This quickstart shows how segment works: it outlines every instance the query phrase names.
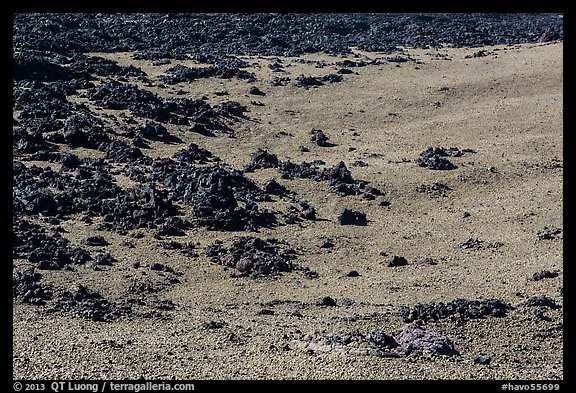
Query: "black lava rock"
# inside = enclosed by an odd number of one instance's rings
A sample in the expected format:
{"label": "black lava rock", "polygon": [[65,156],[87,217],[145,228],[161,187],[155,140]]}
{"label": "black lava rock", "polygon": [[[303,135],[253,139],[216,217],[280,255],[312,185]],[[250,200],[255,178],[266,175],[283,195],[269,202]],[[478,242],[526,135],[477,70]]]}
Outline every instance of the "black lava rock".
{"label": "black lava rock", "polygon": [[283,272],[291,272],[295,267],[291,260],[295,256],[287,251],[282,251],[275,245],[265,240],[255,237],[246,236],[238,239],[233,242],[228,249],[224,249],[220,244],[214,244],[206,249],[206,254],[212,257],[212,261],[221,264],[225,266],[234,268],[244,275],[274,275]]}
{"label": "black lava rock", "polygon": [[450,170],[458,167],[455,165],[446,158],[448,156],[455,157],[459,157],[467,153],[473,153],[476,151],[472,149],[461,149],[454,147],[444,148],[446,147],[430,147],[423,151],[420,155],[416,162],[417,165],[431,169],[438,170]]}
{"label": "black lava rock", "polygon": [[252,155],[251,154],[250,163],[245,166],[244,169],[245,172],[252,172],[256,169],[269,168],[273,168],[278,167],[279,163],[277,156],[263,149],[258,148]]}
{"label": "black lava rock", "polygon": [[149,266],[150,270],[158,271],[162,271],[166,268],[164,264],[156,262],[152,262]]}
{"label": "black lava rock", "polygon": [[537,272],[532,275],[532,279],[533,281],[537,281],[541,280],[545,278],[554,278],[558,276],[560,272],[555,271],[543,270],[544,271]]}
{"label": "black lava rock", "polygon": [[92,264],[93,267],[100,266],[112,266],[114,262],[118,261],[108,253],[102,253],[96,255]]}
{"label": "black lava rock", "polygon": [[160,123],[152,121],[147,121],[143,123],[138,127],[138,132],[140,136],[146,139],[159,141],[163,140],[167,140],[169,136],[168,132],[165,126]]}
{"label": "black lava rock", "polygon": [[479,364],[486,365],[490,364],[491,360],[491,356],[490,355],[482,354],[478,354],[480,355],[475,355],[472,360],[473,364]]}
{"label": "black lava rock", "polygon": [[478,249],[482,247],[482,241],[476,238],[470,238],[465,241],[460,243],[455,244],[455,248],[464,249]]}
{"label": "black lava rock", "polygon": [[334,191],[340,196],[359,195],[364,198],[372,200],[378,195],[384,194],[378,189],[369,185],[369,182],[362,180],[355,180],[342,160],[332,167],[323,169],[323,171],[315,177],[318,180],[328,181]]}
{"label": "black lava rock", "polygon": [[288,161],[282,161],[278,167],[278,172],[283,176],[281,177],[286,179],[299,178],[314,178],[318,176],[318,172],[317,168],[314,164],[306,162],[302,162],[301,164],[296,164],[292,162]]}
{"label": "black lava rock", "polygon": [[212,152],[200,147],[194,143],[190,143],[186,149],[182,149],[174,153],[172,157],[179,161],[200,163],[202,164],[212,162],[217,162],[221,161],[219,157],[215,156]]}
{"label": "black lava rock", "polygon": [[352,74],[353,72],[353,71],[347,68],[342,68],[337,71],[337,74],[343,75],[348,74]]}
{"label": "black lava rock", "polygon": [[73,316],[92,320],[93,321],[109,321],[117,318],[123,315],[131,315],[131,311],[129,307],[123,307],[120,305],[112,303],[105,299],[102,295],[87,288],[81,285],[76,285],[75,287],[62,293],[54,300],[53,305],[50,311],[63,311],[67,312]]}
{"label": "black lava rock", "polygon": [[409,307],[402,307],[400,313],[405,323],[418,320],[429,321],[436,321],[450,317],[454,318],[458,321],[464,321],[468,319],[475,319],[489,316],[498,317],[504,317],[511,306],[499,299],[475,300],[455,299],[447,303],[440,302],[425,304],[415,304],[411,310]]}
{"label": "black lava rock", "polygon": [[367,341],[372,344],[380,348],[394,348],[398,347],[398,344],[394,338],[383,331],[379,329],[374,329],[369,332],[366,337]]}
{"label": "black lava rock", "polygon": [[263,92],[255,86],[252,86],[249,90],[249,94],[261,96],[265,96],[267,94]]}
{"label": "black lava rock", "polygon": [[519,304],[524,307],[548,307],[553,309],[557,309],[562,307],[556,303],[554,299],[545,295],[536,295]]}
{"label": "black lava rock", "polygon": [[284,186],[280,184],[272,177],[267,179],[263,186],[263,189],[266,193],[274,195],[285,195],[289,192],[288,191]]}
{"label": "black lava rock", "polygon": [[193,224],[205,227],[211,230],[231,230],[254,229],[263,226],[273,225],[275,221],[274,215],[265,210],[259,209],[256,201],[264,199],[264,194],[254,182],[244,176],[240,171],[232,170],[221,164],[199,167],[194,166],[187,162],[181,161],[177,163],[169,159],[160,159],[153,164],[153,178],[161,181],[175,199],[190,206],[194,220]]}
{"label": "black lava rock", "polygon": [[328,239],[320,242],[319,247],[322,248],[330,248],[334,247],[334,242]]}
{"label": "black lava rock", "polygon": [[322,130],[312,129],[309,133],[311,137],[311,141],[315,143],[319,146],[327,147],[328,146],[332,146],[326,142],[330,139],[329,138]]}
{"label": "black lava rock", "polygon": [[345,208],[343,208],[338,218],[338,223],[341,225],[366,225],[367,223],[366,217],[365,213]]}
{"label": "black lava rock", "polygon": [[391,267],[403,266],[408,264],[407,260],[404,257],[400,256],[393,255],[388,258],[386,266]]}
{"label": "black lava rock", "polygon": [[539,240],[550,240],[555,239],[559,237],[561,237],[562,231],[562,229],[554,227],[548,228],[550,227],[544,227],[544,229],[540,231],[539,231],[537,235]]}
{"label": "black lava rock", "polygon": [[326,296],[318,300],[317,305],[322,306],[332,307],[337,306],[337,305],[336,301],[332,298],[328,296]]}
{"label": "black lava rock", "polygon": [[36,273],[33,267],[28,267],[19,271],[14,275],[12,280],[13,288],[13,297],[25,303],[36,305],[44,305],[46,300],[50,300],[52,296],[50,291],[45,288],[39,283],[42,276],[38,273]]}
{"label": "black lava rock", "polygon": [[421,155],[416,161],[417,165],[431,169],[438,170],[450,170],[458,167],[444,157],[438,155],[424,156]]}
{"label": "black lava rock", "polygon": [[100,235],[95,235],[97,236],[91,236],[84,239],[82,243],[89,246],[105,246],[109,244],[105,239],[104,237]]}
{"label": "black lava rock", "polygon": [[[399,45],[420,48],[438,47],[445,44],[456,47],[478,47],[490,45],[507,45],[525,42],[546,42],[563,37],[563,19],[556,13],[519,14],[515,13],[498,14],[464,13],[451,14],[443,13],[381,13],[363,14],[335,13],[314,14],[270,13],[170,14],[106,14],[100,15],[56,13],[50,14],[19,13],[14,16],[14,46],[30,52],[34,50],[44,54],[49,50],[53,53],[40,57],[45,61],[55,65],[63,62],[60,53],[136,51],[132,58],[157,61],[169,59],[193,59],[203,63],[213,64],[213,72],[220,77],[245,76],[244,61],[230,56],[234,54],[281,56],[297,56],[305,53],[324,52],[334,54],[348,54],[354,46],[365,51],[393,52]],[[27,56],[16,57],[14,68],[20,72],[17,78],[48,80],[73,79],[72,71],[63,66],[50,68],[36,60],[28,60]],[[348,67],[361,66],[362,60],[349,60],[337,65]],[[111,66],[103,62],[96,62],[92,59],[80,58],[89,65]],[[115,34],[100,34],[104,30]],[[224,31],[228,39],[221,39]],[[83,69],[89,73],[95,70]]]}
{"label": "black lava rock", "polygon": [[324,82],[319,78],[311,76],[306,76],[302,74],[296,78],[295,86],[299,87],[303,87],[307,89],[310,87],[315,87],[324,85]]}

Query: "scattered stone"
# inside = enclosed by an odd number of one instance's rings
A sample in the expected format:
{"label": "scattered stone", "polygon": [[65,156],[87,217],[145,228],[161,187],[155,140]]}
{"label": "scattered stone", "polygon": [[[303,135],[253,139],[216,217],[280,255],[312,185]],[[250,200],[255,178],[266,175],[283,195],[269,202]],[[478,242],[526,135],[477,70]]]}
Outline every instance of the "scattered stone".
{"label": "scattered stone", "polygon": [[257,313],[257,315],[273,315],[275,314],[274,310],[266,309],[260,309]]}
{"label": "scattered stone", "polygon": [[329,138],[322,130],[312,129],[309,133],[311,136],[311,141],[315,143],[319,146],[324,147],[332,146],[332,144],[328,143]]}
{"label": "scattered stone", "polygon": [[245,172],[252,172],[256,169],[271,168],[275,168],[279,166],[279,161],[276,155],[272,154],[265,150],[259,148],[252,154],[250,159],[250,163],[245,166],[244,169]]}
{"label": "scattered stone", "polygon": [[384,194],[378,189],[369,185],[369,182],[362,180],[354,180],[352,177],[350,172],[342,160],[332,167],[323,169],[322,172],[315,177],[318,180],[328,181],[333,190],[340,196],[359,195],[365,199],[373,200],[377,196]]}
{"label": "scattered stone", "polygon": [[429,257],[428,257],[418,260],[415,261],[415,264],[426,265],[436,265],[438,264],[437,260]]}
{"label": "scattered stone", "polygon": [[227,324],[226,322],[222,320],[218,321],[211,321],[213,320],[202,323],[200,326],[203,329],[211,329],[209,330],[216,329],[220,329],[226,326]]}
{"label": "scattered stone", "polygon": [[549,228],[546,225],[543,230],[539,231],[537,235],[540,240],[553,240],[557,238],[563,238],[562,233],[562,229],[553,227]]}
{"label": "scattered stone", "polygon": [[290,78],[288,77],[275,77],[268,81],[273,86],[285,86],[289,84],[290,82]]}
{"label": "scattered stone", "polygon": [[49,260],[42,260],[38,262],[37,267],[38,269],[43,270],[59,270],[63,268],[64,264],[59,261]]}
{"label": "scattered stone", "polygon": [[479,240],[476,238],[470,238],[464,242],[459,243],[455,245],[455,248],[464,249],[469,249],[473,248],[475,249],[479,249],[483,246],[482,245],[483,242]]}
{"label": "scattered stone", "polygon": [[494,54],[494,52],[481,49],[472,53],[471,55],[465,55],[464,58],[476,58],[483,57]]}
{"label": "scattered stone", "polygon": [[283,179],[302,178],[317,178],[318,174],[317,168],[313,163],[303,162],[300,164],[296,164],[292,162],[288,161],[282,161],[278,167],[278,171],[282,176]]}
{"label": "scattered stone", "polygon": [[393,337],[387,334],[383,331],[379,329],[372,329],[366,336],[366,340],[370,343],[380,348],[387,348],[385,349],[395,348],[399,345]]}
{"label": "scattered stone", "polygon": [[432,322],[447,318],[453,318],[458,322],[462,322],[468,319],[475,319],[489,316],[498,317],[504,317],[511,306],[499,299],[475,300],[455,299],[447,303],[437,302],[426,304],[416,304],[411,309],[406,306],[401,307],[400,314],[404,322],[411,322],[419,320],[427,322]]}
{"label": "scattered stone", "polygon": [[308,202],[304,201],[300,201],[299,200],[298,205],[302,210],[301,215],[302,218],[309,220],[315,220],[316,218],[316,212],[315,210]]}
{"label": "scattered stone", "polygon": [[268,241],[255,237],[245,236],[233,241],[229,249],[222,248],[221,244],[213,244],[206,249],[206,254],[212,258],[212,261],[228,267],[236,268],[243,275],[251,275],[254,277],[262,275],[276,275],[282,272],[291,272],[295,267],[291,260],[295,257],[293,253],[289,251],[281,251],[279,247]]}
{"label": "scattered stone", "polygon": [[475,355],[472,360],[473,364],[479,364],[486,365],[490,364],[491,360],[491,356],[490,355],[482,354],[478,354],[480,355]]}
{"label": "scattered stone", "polygon": [[327,240],[322,240],[319,245],[320,248],[331,248],[335,245],[331,239],[325,239]]}
{"label": "scattered stone", "polygon": [[284,69],[280,59],[277,59],[273,62],[268,64],[268,68],[272,70],[274,72],[284,72]]}
{"label": "scattered stone", "polygon": [[322,353],[341,356],[371,356],[391,358],[401,357],[405,353],[384,347],[380,347],[366,340],[364,336],[358,332],[354,332],[343,337],[332,333],[327,334],[311,333],[304,335],[301,340],[293,340],[290,347],[303,350],[310,355],[318,353]]}
{"label": "scattered stone", "polygon": [[284,216],[285,222],[288,224],[295,224],[300,222],[304,219],[309,220],[316,220],[316,212],[314,208],[304,201],[300,201],[297,206],[291,205],[287,206],[287,212]]}
{"label": "scattered stone", "polygon": [[79,284],[68,290],[66,290],[59,294],[58,298],[54,300],[52,308],[49,311],[53,312],[58,311],[66,311],[75,317],[79,317],[96,321],[109,321],[117,318],[123,315],[129,315],[132,309],[113,304],[103,298],[102,295],[87,288]]}
{"label": "scattered stone", "polygon": [[452,170],[458,167],[444,157],[437,155],[433,155],[428,157],[420,155],[422,156],[415,161],[419,166],[424,167],[435,170]]}
{"label": "scattered stone", "polygon": [[345,276],[350,277],[359,277],[360,275],[360,273],[359,272],[355,270],[352,270],[345,273]]}
{"label": "scattered stone", "polygon": [[386,266],[391,267],[403,266],[408,264],[407,260],[403,257],[401,256],[393,255],[388,258]]}
{"label": "scattered stone", "polygon": [[554,278],[558,276],[560,272],[556,271],[542,270],[544,271],[537,272],[532,275],[532,279],[533,281],[537,281],[541,280],[545,278]]}
{"label": "scattered stone", "polygon": [[332,298],[328,296],[326,296],[318,300],[316,304],[320,306],[324,306],[331,307],[337,306],[337,305],[336,301]]}
{"label": "scattered stone", "polygon": [[264,96],[267,94],[263,92],[255,86],[252,86],[249,90],[249,94],[255,95]]}
{"label": "scattered stone", "polygon": [[524,301],[518,304],[518,306],[527,307],[546,307],[554,309],[562,307],[556,303],[554,299],[545,295],[535,295]]}
{"label": "scattered stone", "polygon": [[341,75],[352,74],[353,72],[353,71],[347,68],[340,68],[336,73]]}
{"label": "scattered stone", "polygon": [[448,191],[453,190],[447,184],[440,182],[435,182],[431,184],[422,184],[417,187],[416,191],[420,193],[427,193],[430,198],[436,198],[443,197],[447,196]]}
{"label": "scattered stone", "polygon": [[186,149],[182,149],[174,153],[172,157],[181,162],[193,162],[203,164],[213,162],[217,162],[221,161],[219,157],[213,155],[213,153],[205,149],[200,147],[194,143],[190,143]]}
{"label": "scattered stone", "polygon": [[431,169],[438,170],[450,170],[458,167],[444,157],[450,156],[455,157],[459,157],[463,155],[467,152],[476,152],[471,149],[465,149],[461,150],[454,147],[447,148],[441,147],[430,147],[423,151],[420,155],[416,162],[417,165]]}
{"label": "scattered stone", "polygon": [[266,193],[274,195],[284,195],[288,194],[288,192],[287,188],[277,182],[274,177],[270,177],[272,178],[268,178],[264,184],[263,189]]}
{"label": "scattered stone", "polygon": [[153,177],[157,180],[163,182],[165,187],[169,190],[173,198],[189,206],[194,220],[193,225],[205,227],[211,230],[228,230],[256,229],[260,227],[274,225],[275,221],[274,215],[267,211],[259,208],[256,201],[264,199],[264,194],[254,182],[246,177],[239,171],[231,169],[222,164],[198,167],[186,162],[176,163],[169,159],[162,159],[154,162],[153,167]]}
{"label": "scattered stone", "polygon": [[156,262],[152,262],[149,266],[150,270],[158,271],[162,271],[166,268],[164,264]]}
{"label": "scattered stone", "polygon": [[82,243],[85,245],[92,246],[105,246],[109,244],[105,239],[104,237],[100,235],[95,235],[97,236],[91,236],[84,239]]}
{"label": "scattered stone", "polygon": [[117,262],[117,260],[108,253],[100,253],[95,256],[93,261],[92,263],[92,267],[95,268],[98,266],[113,266],[113,262]]}
{"label": "scattered stone", "polygon": [[165,141],[169,139],[169,134],[165,126],[160,123],[153,121],[146,121],[138,126],[138,132],[141,137],[149,140],[160,141]]}
{"label": "scattered stone", "polygon": [[367,223],[366,217],[365,213],[345,208],[344,207],[338,217],[338,223],[341,225],[366,225]]}
{"label": "scattered stone", "polygon": [[355,160],[357,161],[353,161],[350,165],[354,167],[366,167],[369,165],[365,162],[360,160]]}
{"label": "scattered stone", "polygon": [[311,76],[306,76],[302,74],[296,78],[295,86],[299,87],[303,87],[307,89],[310,87],[315,87],[324,85],[324,82],[319,78]]}

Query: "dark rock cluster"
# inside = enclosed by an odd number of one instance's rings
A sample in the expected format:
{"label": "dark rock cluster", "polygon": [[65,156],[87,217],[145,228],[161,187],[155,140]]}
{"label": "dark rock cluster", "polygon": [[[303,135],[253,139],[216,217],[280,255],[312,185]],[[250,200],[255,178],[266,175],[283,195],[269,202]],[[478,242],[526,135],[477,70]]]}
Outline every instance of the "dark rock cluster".
{"label": "dark rock cluster", "polygon": [[416,164],[422,167],[435,170],[449,170],[457,168],[457,166],[447,159],[448,156],[455,157],[459,157],[463,155],[467,152],[475,152],[470,149],[465,149],[461,150],[454,147],[447,148],[441,147],[429,147],[421,153],[419,157],[416,161]]}
{"label": "dark rock cluster", "polygon": [[13,277],[12,281],[13,297],[23,302],[38,305],[44,304],[46,300],[50,300],[52,298],[50,291],[45,288],[39,283],[41,279],[41,274],[37,273],[33,267],[27,267],[17,272]]}
{"label": "dark rock cluster", "polygon": [[556,14],[465,13],[451,14],[441,13],[425,14],[373,13],[369,14],[325,13],[317,14],[263,13],[161,14],[150,13],[110,14],[48,14],[14,13],[14,47],[59,53],[138,51],[136,57],[140,59],[181,59],[193,53],[199,62],[210,63],[231,53],[294,56],[305,53],[324,52],[335,54],[349,53],[351,46],[357,46],[360,50],[389,52],[399,46],[432,47],[448,44],[455,47],[493,45],[563,39],[563,19]]}
{"label": "dark rock cluster", "polygon": [[405,322],[412,322],[418,320],[426,322],[436,321],[447,318],[453,318],[457,321],[464,321],[468,319],[475,319],[489,316],[498,317],[503,317],[512,306],[498,299],[477,300],[455,299],[446,303],[442,302],[438,302],[426,304],[416,304],[411,308],[404,306],[400,309],[400,314]]}
{"label": "dark rock cluster", "polygon": [[163,185],[169,192],[172,199],[179,201],[189,206],[196,224],[212,230],[232,230],[255,229],[261,226],[269,226],[275,223],[275,216],[266,210],[258,207],[257,201],[264,199],[264,194],[256,184],[246,177],[239,171],[231,169],[220,163],[199,167],[182,160],[178,162],[168,159],[154,161],[152,177]]}
{"label": "dark rock cluster", "polygon": [[266,240],[256,237],[245,236],[236,240],[226,249],[220,243],[216,243],[210,246],[206,249],[206,253],[214,262],[237,269],[241,274],[254,276],[265,275],[273,275],[294,270],[295,266],[292,260],[295,256],[295,252],[288,250],[281,250],[272,240]]}

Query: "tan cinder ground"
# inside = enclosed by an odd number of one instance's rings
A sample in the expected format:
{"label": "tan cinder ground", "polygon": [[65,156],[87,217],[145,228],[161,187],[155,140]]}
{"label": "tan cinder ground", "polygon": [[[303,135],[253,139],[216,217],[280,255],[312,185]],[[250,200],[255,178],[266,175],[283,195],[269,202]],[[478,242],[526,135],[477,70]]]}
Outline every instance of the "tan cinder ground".
{"label": "tan cinder ground", "polygon": [[[326,68],[283,59],[287,74],[270,72],[268,57],[247,58],[259,80],[253,83],[236,80],[209,79],[160,88],[143,86],[167,97],[182,88],[190,98],[206,95],[210,104],[233,99],[248,107],[251,119],[233,124],[237,137],[206,137],[187,131],[187,127],[170,126],[169,131],[183,139],[183,144],[154,143],[145,154],[166,158],[193,141],[240,170],[258,147],[295,162],[323,159],[328,167],[343,159],[355,179],[366,179],[387,195],[371,202],[354,196],[338,197],[326,183],[302,179],[284,180],[271,168],[246,175],[261,184],[271,175],[316,208],[319,220],[261,230],[253,235],[283,239],[300,253],[296,262],[317,272],[320,278],[310,279],[295,271],[276,278],[231,277],[232,270],[213,263],[203,254],[192,260],[174,251],[160,250],[150,231],[141,239],[130,239],[137,247],[122,247],[124,236],[101,232],[112,245],[105,247],[119,262],[98,272],[81,265],[75,272],[43,271],[43,282],[62,288],[80,282],[112,300],[126,293],[129,280],[161,280],[154,271],[133,268],[132,263],[163,262],[182,274],[180,284],[167,287],[158,297],[171,300],[178,306],[168,320],[137,318],[95,323],[63,314],[45,314],[40,307],[13,303],[13,378],[280,379],[563,379],[563,309],[546,311],[551,321],[539,320],[530,309],[518,307],[505,317],[473,320],[459,326],[448,320],[425,325],[450,337],[461,355],[454,357],[410,355],[401,359],[305,352],[296,345],[309,332],[346,335],[357,331],[364,334],[377,327],[389,333],[404,325],[397,313],[400,306],[459,298],[474,299],[498,298],[514,305],[531,296],[545,294],[562,305],[563,240],[539,240],[536,234],[546,226],[563,228],[563,44],[556,43],[487,47],[488,57],[464,58],[481,48],[406,50],[407,54],[421,62],[390,63],[351,69],[359,74],[344,75],[344,81],[306,90],[292,85],[273,87],[266,81],[274,76],[323,75],[337,71],[337,56],[307,55],[305,59],[326,61]],[[451,159],[459,168],[449,171],[433,171],[415,165],[418,155],[429,146],[469,148],[478,152]],[[247,233],[192,230],[179,242],[197,241],[201,249],[215,240],[229,241]],[[152,80],[175,64],[153,67],[149,61],[134,61],[129,54],[101,54],[117,61],[142,67]],[[340,226],[335,220],[343,207],[364,211],[370,221],[367,226]],[[96,230],[80,221],[64,221],[65,235],[74,245]],[[420,185],[443,181],[452,188],[443,198],[416,191]],[[320,147],[310,142],[308,130],[321,128],[336,146]],[[472,237],[494,246],[477,250],[459,250],[453,246]],[[408,266],[387,268],[381,252],[407,257]],[[545,269],[561,271],[558,278],[530,281],[531,274]],[[278,198],[262,205],[276,211],[284,211],[289,202]],[[317,307],[316,300],[327,295],[337,300],[337,307]],[[482,353],[492,356],[490,365],[474,365],[471,358]],[[222,329],[202,329],[202,322],[226,321]],[[428,256],[440,261],[436,266],[419,265],[414,262]],[[330,250],[318,247],[324,238],[332,238],[336,246]],[[247,94],[253,84],[268,94],[262,97]],[[262,308],[273,309],[275,315],[257,315]],[[349,270],[358,270],[360,277],[343,277]],[[351,167],[356,159],[368,163],[367,167]],[[14,260],[15,270],[29,263],[24,260]],[[354,305],[342,306],[342,298],[353,299]],[[377,206],[380,199],[389,200],[390,207]],[[286,302],[265,306],[261,304],[275,299]],[[131,185],[128,179],[118,177],[119,184]],[[345,319],[353,315],[366,316],[355,321]],[[373,59],[386,54],[364,53]],[[229,96],[214,95],[225,89]],[[301,144],[311,151],[298,151]]]}

